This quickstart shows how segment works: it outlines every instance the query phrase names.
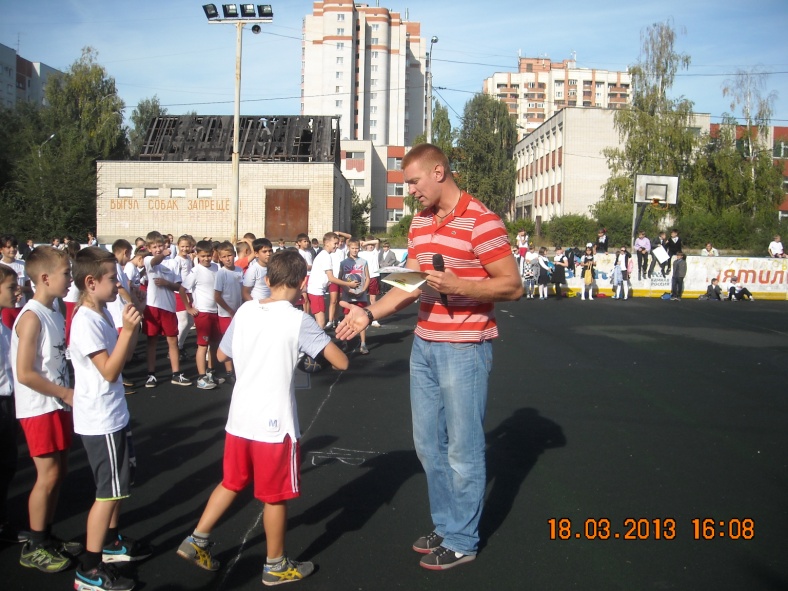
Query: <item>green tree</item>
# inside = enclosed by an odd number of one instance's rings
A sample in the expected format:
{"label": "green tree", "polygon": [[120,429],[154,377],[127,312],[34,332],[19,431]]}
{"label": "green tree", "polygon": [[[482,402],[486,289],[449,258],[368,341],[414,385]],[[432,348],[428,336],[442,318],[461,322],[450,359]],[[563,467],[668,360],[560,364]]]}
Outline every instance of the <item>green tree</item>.
{"label": "green tree", "polygon": [[16,230],[19,234],[39,240],[70,234],[80,237],[96,225],[96,161],[104,159],[123,159],[127,153],[126,135],[122,125],[123,102],[117,94],[114,81],[96,61],[97,54],[92,48],[85,48],[80,59],[75,62],[65,74],[50,77],[45,89],[46,105],[36,114],[40,123],[19,156],[14,188],[19,207]]}
{"label": "green tree", "polygon": [[517,140],[516,127],[508,112],[508,106],[487,94],[480,94],[471,99],[465,106],[462,127],[458,135],[456,158],[459,186],[476,197],[502,218],[510,215],[514,198],[515,182],[515,164],[513,158],[513,151]]}
{"label": "green tree", "polygon": [[151,123],[155,118],[167,115],[167,109],[161,106],[158,98],[155,94],[152,98],[141,100],[132,112],[130,119],[132,124],[128,131],[129,141],[129,149],[131,157],[137,157],[141,153],[145,136]]}
{"label": "green tree", "polygon": [[370,196],[365,199],[361,198],[354,187],[352,195],[351,218],[351,235],[359,238],[367,235],[369,228],[369,214],[372,208],[372,200]]}
{"label": "green tree", "polygon": [[[631,203],[634,192],[634,178],[636,174],[656,174],[684,176],[691,166],[698,135],[693,128],[692,102],[684,97],[674,99],[669,96],[676,74],[690,65],[690,56],[675,52],[676,33],[670,21],[652,24],[641,35],[642,46],[639,61],[630,68],[632,99],[631,105],[616,112],[614,121],[623,143],[622,147],[604,149],[611,175],[603,188],[605,199]],[[680,201],[684,195],[682,183],[680,185]]]}

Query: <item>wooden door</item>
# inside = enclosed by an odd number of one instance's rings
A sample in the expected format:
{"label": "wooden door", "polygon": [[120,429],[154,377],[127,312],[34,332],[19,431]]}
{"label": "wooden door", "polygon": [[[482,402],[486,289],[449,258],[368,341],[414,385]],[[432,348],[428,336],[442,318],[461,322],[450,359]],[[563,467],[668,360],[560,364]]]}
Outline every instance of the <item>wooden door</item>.
{"label": "wooden door", "polygon": [[299,233],[308,233],[309,195],[309,189],[267,189],[266,194],[265,236],[275,244],[281,237],[289,242],[293,241]]}

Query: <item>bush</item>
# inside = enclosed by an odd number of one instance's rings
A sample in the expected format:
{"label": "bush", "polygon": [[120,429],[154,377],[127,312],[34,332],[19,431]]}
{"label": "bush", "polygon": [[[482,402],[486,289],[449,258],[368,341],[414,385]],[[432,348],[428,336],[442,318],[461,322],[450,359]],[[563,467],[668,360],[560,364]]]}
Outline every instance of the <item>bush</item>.
{"label": "bush", "polygon": [[392,227],[389,232],[389,237],[406,237],[408,233],[413,215],[407,215],[402,217],[398,224]]}
{"label": "bush", "polygon": [[580,246],[595,241],[598,223],[593,220],[585,216],[577,214],[570,214],[562,216],[555,217],[542,224],[542,231],[548,242],[555,246],[562,246],[567,247]]}

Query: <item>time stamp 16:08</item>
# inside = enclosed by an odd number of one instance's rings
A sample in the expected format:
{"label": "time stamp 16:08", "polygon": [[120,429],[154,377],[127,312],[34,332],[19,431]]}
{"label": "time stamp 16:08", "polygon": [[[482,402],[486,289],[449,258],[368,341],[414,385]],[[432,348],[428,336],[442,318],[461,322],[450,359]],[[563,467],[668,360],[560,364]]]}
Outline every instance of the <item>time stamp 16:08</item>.
{"label": "time stamp 16:08", "polygon": [[[598,540],[618,539],[627,540],[675,540],[678,530],[677,521],[672,518],[625,518],[618,529],[609,518],[588,518],[581,522],[574,521],[568,518],[552,518],[547,520],[550,540],[568,540],[575,539]],[[724,520],[709,518],[695,518],[690,520],[693,540],[731,539],[736,540],[750,540],[754,538],[754,520],[750,518],[735,518]]]}

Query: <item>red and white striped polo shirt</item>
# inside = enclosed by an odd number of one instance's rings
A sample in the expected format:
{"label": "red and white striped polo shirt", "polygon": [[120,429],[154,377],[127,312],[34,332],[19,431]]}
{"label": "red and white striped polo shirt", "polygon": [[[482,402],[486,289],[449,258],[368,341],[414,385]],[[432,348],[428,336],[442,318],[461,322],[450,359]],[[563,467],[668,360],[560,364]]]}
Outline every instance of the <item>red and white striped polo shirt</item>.
{"label": "red and white striped polo shirt", "polygon": [[[413,218],[408,237],[408,259],[418,261],[421,271],[433,270],[433,255],[439,253],[443,256],[445,267],[461,278],[481,281],[490,278],[483,266],[512,255],[506,229],[501,219],[478,200],[463,192],[453,212],[440,224],[431,209],[425,210]],[[450,342],[478,342],[497,337],[498,333],[494,315],[494,303],[482,302],[464,296],[448,295],[449,308],[445,307],[436,293],[425,289],[421,295],[418,321],[415,334],[424,340]]]}

